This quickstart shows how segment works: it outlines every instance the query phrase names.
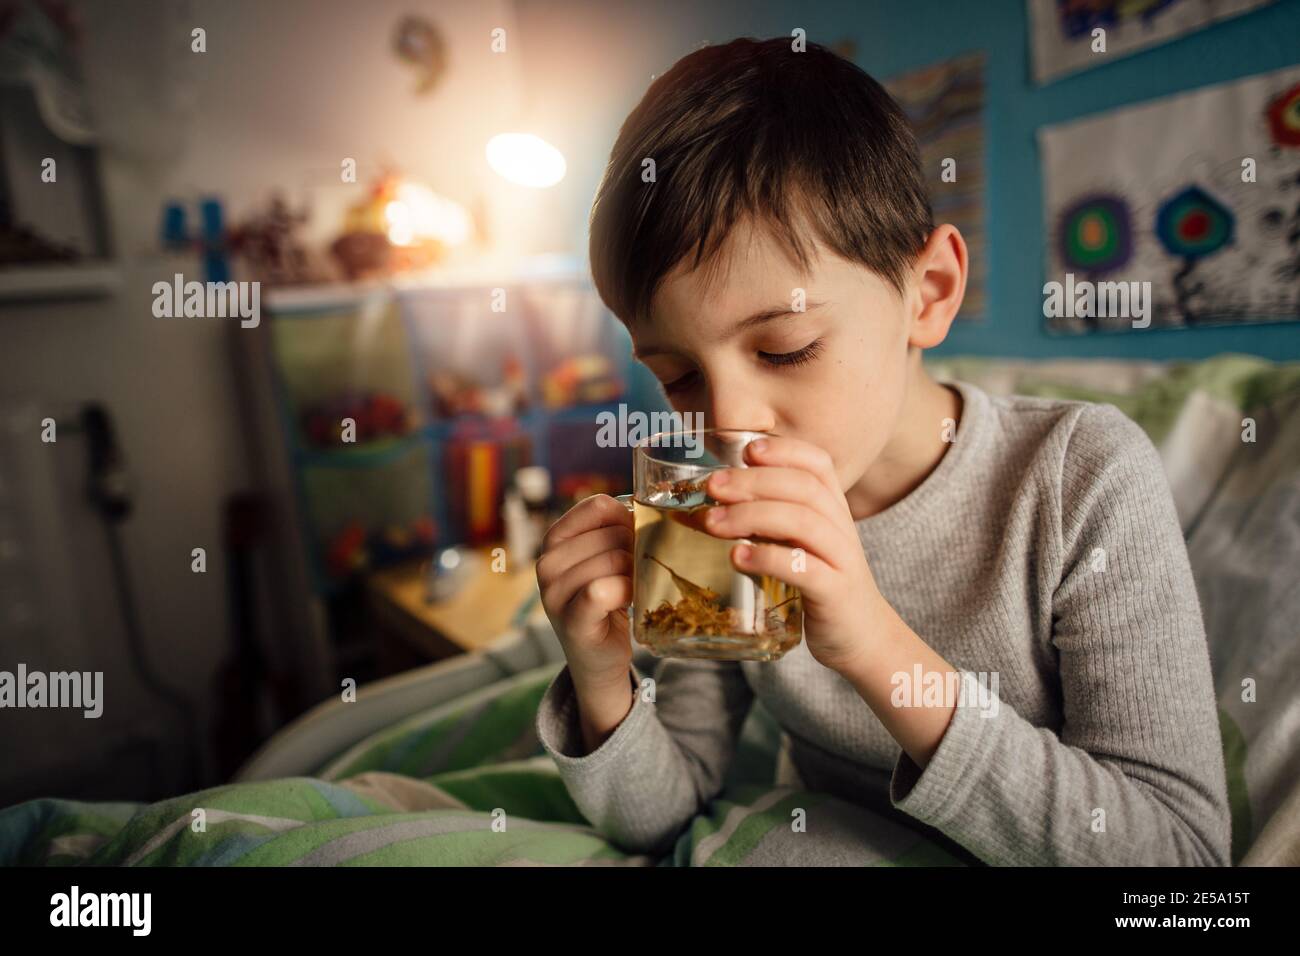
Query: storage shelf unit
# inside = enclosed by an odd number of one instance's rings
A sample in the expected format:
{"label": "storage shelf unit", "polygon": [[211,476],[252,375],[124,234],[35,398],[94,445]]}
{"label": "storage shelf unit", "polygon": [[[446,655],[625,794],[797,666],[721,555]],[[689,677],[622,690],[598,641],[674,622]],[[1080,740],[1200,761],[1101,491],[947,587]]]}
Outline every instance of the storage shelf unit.
{"label": "storage shelf unit", "polygon": [[[571,473],[607,475],[619,492],[629,490],[631,459],[629,449],[596,449],[594,439],[598,415],[628,400],[632,362],[627,332],[602,305],[585,277],[575,271],[545,270],[497,283],[490,277],[323,286],[277,290],[267,295],[273,383],[279,424],[297,498],[303,540],[318,593],[330,594],[348,579],[353,555],[369,554],[356,571],[466,541],[464,516],[450,498],[449,469],[458,452],[476,433],[527,436],[527,463],[548,467],[557,492]],[[432,387],[435,378],[468,381],[489,388],[511,385],[523,406],[506,413],[466,412],[447,414]],[[474,471],[479,518],[489,491],[493,512],[514,459],[492,457],[491,469]],[[574,356],[589,356],[586,366],[609,371],[585,382],[601,400],[585,402],[582,388],[574,390]],[[357,422],[357,443],[344,443],[336,431],[345,416]],[[364,429],[374,426],[376,438],[362,442]]]}

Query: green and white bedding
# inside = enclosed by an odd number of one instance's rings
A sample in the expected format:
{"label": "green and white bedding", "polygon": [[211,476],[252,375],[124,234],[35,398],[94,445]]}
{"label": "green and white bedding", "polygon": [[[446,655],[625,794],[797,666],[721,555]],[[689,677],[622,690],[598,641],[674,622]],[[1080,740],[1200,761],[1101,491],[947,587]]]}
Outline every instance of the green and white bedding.
{"label": "green and white bedding", "polygon": [[[230,784],[154,803],[91,803],[48,798],[31,801],[0,811],[0,865],[273,865],[604,865],[623,866],[734,865],[842,857],[847,864],[928,865],[958,862],[908,829],[880,825],[867,811],[821,795],[752,781],[773,778],[775,726],[759,707],[746,724],[727,788],[682,835],[671,854],[658,858],[627,854],[601,837],[582,819],[534,732],[537,703],[560,666],[552,663],[497,683],[372,735],[309,776]],[[817,832],[789,839],[798,808],[817,814]]]}

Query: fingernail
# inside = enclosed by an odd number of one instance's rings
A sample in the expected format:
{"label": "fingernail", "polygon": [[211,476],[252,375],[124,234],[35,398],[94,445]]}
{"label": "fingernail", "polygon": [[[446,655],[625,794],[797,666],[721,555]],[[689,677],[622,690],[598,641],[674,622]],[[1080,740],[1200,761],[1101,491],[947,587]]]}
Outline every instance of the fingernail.
{"label": "fingernail", "polygon": [[724,519],[726,514],[726,508],[720,506],[710,509],[708,517],[709,521],[716,524]]}
{"label": "fingernail", "polygon": [[729,472],[724,470],[713,473],[711,480],[711,484],[716,487],[726,484],[729,480]]}
{"label": "fingernail", "polygon": [[751,442],[749,446],[757,453],[762,453],[767,450],[768,444],[766,439],[760,438]]}
{"label": "fingernail", "polygon": [[752,548],[748,545],[742,544],[737,547],[735,554],[738,560],[746,561],[752,556]]}

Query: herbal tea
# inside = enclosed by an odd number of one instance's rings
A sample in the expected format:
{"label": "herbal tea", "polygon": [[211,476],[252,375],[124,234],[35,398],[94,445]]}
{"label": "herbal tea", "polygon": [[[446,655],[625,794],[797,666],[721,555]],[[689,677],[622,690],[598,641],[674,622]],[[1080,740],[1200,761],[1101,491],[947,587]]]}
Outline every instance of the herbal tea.
{"label": "herbal tea", "polygon": [[729,554],[737,539],[720,539],[700,530],[705,515],[714,502],[689,483],[677,482],[656,492],[654,505],[633,498],[635,528],[634,580],[635,612],[634,636],[657,656],[737,660],[775,661],[800,642],[802,635],[802,606],[798,589],[770,576],[744,574],[733,567]]}

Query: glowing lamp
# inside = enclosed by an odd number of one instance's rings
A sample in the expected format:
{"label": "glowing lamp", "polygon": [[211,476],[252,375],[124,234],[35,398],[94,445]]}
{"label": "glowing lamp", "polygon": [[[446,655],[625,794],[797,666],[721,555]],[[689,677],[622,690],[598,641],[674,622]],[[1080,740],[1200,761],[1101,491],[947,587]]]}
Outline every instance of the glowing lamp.
{"label": "glowing lamp", "polygon": [[491,168],[509,182],[533,188],[545,188],[554,185],[562,180],[566,172],[566,161],[559,150],[539,137],[525,133],[504,133],[494,136],[486,145],[486,157]]}

